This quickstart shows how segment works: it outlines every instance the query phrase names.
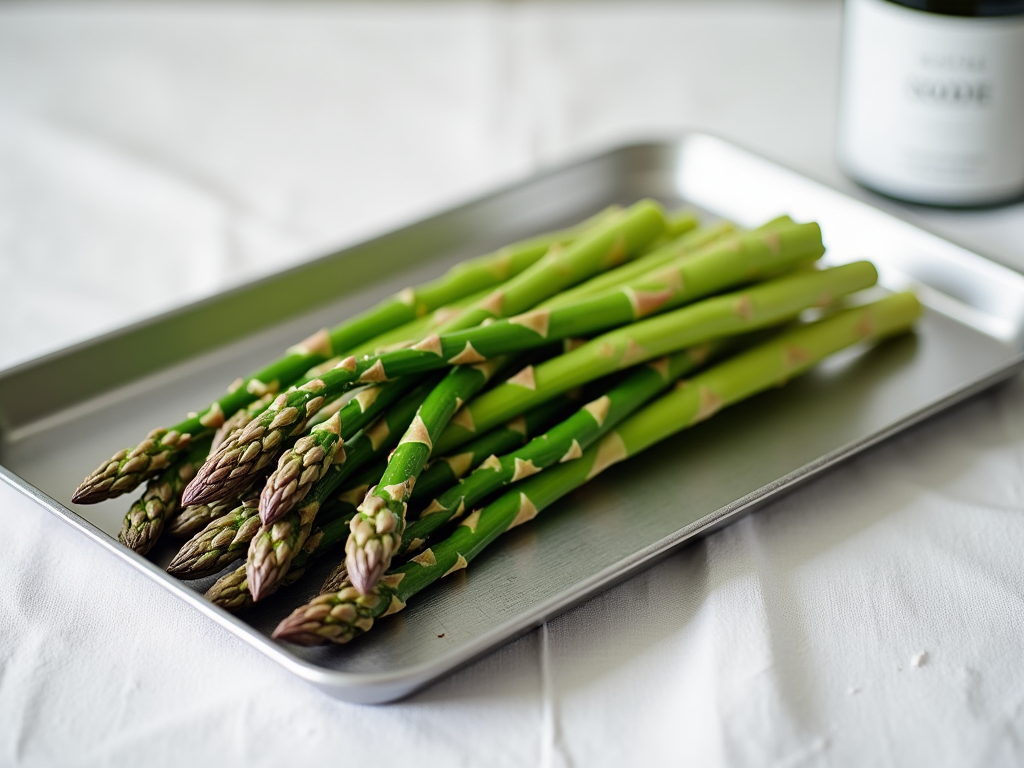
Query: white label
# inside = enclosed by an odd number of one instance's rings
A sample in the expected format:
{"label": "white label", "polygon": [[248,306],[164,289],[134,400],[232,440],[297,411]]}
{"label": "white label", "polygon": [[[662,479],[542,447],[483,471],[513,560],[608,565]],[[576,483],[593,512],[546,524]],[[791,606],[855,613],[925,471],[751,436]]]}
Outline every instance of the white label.
{"label": "white label", "polygon": [[1024,191],[1024,19],[1017,17],[962,18],[920,12],[881,0],[847,0],[839,148],[840,158],[849,173],[880,191],[915,201],[945,204],[990,203]]}

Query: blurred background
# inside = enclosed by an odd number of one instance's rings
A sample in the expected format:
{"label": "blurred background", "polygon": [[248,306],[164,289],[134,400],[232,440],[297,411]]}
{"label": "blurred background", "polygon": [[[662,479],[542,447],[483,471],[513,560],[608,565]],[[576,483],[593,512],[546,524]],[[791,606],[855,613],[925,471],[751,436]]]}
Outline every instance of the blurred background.
{"label": "blurred background", "polygon": [[[834,160],[842,14],[839,0],[682,0],[678,2],[424,2],[4,3],[0,16],[0,368],[11,365],[386,230],[542,168],[626,142],[696,129],[712,131],[831,184],[853,190]],[[969,245],[1007,259],[1022,230],[1020,205],[984,214],[903,210]]]}

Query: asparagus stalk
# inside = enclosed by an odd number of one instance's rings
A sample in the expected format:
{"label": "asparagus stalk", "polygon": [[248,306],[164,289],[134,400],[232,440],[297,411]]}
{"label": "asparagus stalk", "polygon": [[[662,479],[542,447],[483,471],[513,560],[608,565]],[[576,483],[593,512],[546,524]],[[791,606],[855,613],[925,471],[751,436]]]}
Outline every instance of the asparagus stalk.
{"label": "asparagus stalk", "polygon": [[563,247],[553,247],[542,259],[520,274],[495,289],[471,309],[437,331],[444,333],[475,327],[486,321],[518,315],[559,292],[632,259],[666,230],[666,220],[661,206],[651,200],[642,200],[625,210],[613,212],[574,241]]}
{"label": "asparagus stalk", "polygon": [[430,456],[432,440],[436,439],[459,407],[483,388],[496,370],[496,361],[452,369],[426,398],[389,459],[388,466],[376,488],[369,492],[350,523],[351,533],[346,544],[346,564],[353,583],[363,591],[369,591],[390,564],[391,554],[401,541],[407,506],[415,482]]}
{"label": "asparagus stalk", "polygon": [[528,239],[455,266],[439,278],[417,288],[407,288],[372,308],[330,330],[322,330],[288,350],[287,354],[258,371],[233,383],[226,395],[172,427],[154,429],[136,446],[120,451],[85,478],[72,497],[75,503],[95,503],[128,492],[169,465],[192,441],[211,433],[222,425],[226,419],[255,400],[291,384],[309,368],[357,345],[471,294],[500,285],[538,261],[551,247],[566,245],[594,222],[588,221],[577,227]]}
{"label": "asparagus stalk", "polygon": [[837,298],[873,285],[878,274],[870,262],[856,262],[826,270],[798,272],[733,293],[720,295],[607,333],[570,352],[522,371],[464,406],[434,445],[438,453],[449,453],[481,431],[486,431],[548,399],[601,376],[671,352],[718,338],[741,334],[777,324],[794,317],[807,308],[826,305]]}
{"label": "asparagus stalk", "polygon": [[[473,334],[487,329],[474,327],[486,319],[520,312],[563,288],[629,258],[665,228],[660,206],[644,200],[627,210],[613,214],[565,248],[554,247],[545,258],[492,293],[477,309],[460,317],[456,324],[464,331],[446,334],[447,346],[432,335],[413,347],[358,360],[353,355],[341,361],[331,370],[279,396],[267,410],[222,444],[186,489],[183,503],[196,504],[231,495],[236,487],[248,482],[249,476],[273,460],[282,448],[282,440],[301,433],[309,420],[327,400],[359,384],[379,382],[402,375],[401,366],[407,364],[409,374],[451,365],[484,362],[472,343]],[[546,341],[530,329],[526,329],[527,346],[538,346]],[[508,333],[498,333],[499,344],[509,345]],[[522,346],[512,342],[513,352]],[[514,324],[511,329],[524,330]]]}
{"label": "asparagus stalk", "polygon": [[488,496],[503,487],[533,475],[555,465],[576,459],[593,443],[653,397],[662,392],[673,382],[736,346],[734,340],[705,344],[666,356],[638,368],[604,394],[585,405],[566,419],[518,450],[503,456],[491,455],[471,474],[436,498],[405,531],[396,555],[401,556],[418,550],[442,527],[452,520],[459,518]]}
{"label": "asparagus stalk", "polygon": [[[381,335],[349,350],[348,354],[358,357],[378,354],[382,352],[411,345],[451,323],[476,306],[492,292],[488,289],[473,294],[462,299],[439,308],[429,314]],[[325,367],[322,372],[330,369]]]}
{"label": "asparagus stalk", "polygon": [[645,277],[656,269],[688,256],[696,254],[716,244],[734,231],[736,225],[727,221],[720,221],[711,225],[681,234],[637,259],[607,272],[598,275],[585,282],[554,296],[538,307],[548,309],[573,304],[582,300],[599,296]]}
{"label": "asparagus stalk", "polygon": [[572,397],[562,396],[553,399],[489,432],[466,446],[457,454],[442,457],[432,461],[424,470],[417,481],[410,497],[410,503],[432,500],[439,494],[456,483],[490,456],[503,454],[522,446],[528,441],[554,424],[557,419],[572,408]]}
{"label": "asparagus stalk", "polygon": [[908,330],[920,313],[920,306],[913,294],[897,294],[863,307],[855,308],[790,331],[703,372],[632,416],[573,461],[567,462],[524,481],[492,503],[467,517],[451,536],[385,576],[376,590],[365,596],[349,584],[334,593],[320,595],[282,621],[273,634],[274,638],[310,646],[327,642],[344,643],[369,630],[377,618],[402,610],[412,596],[444,576],[463,569],[500,534],[529,520],[563,496],[592,479],[608,467],[642,451],[673,434],[706,419],[724,407],[794,378],[828,355],[863,340],[876,340]]}
{"label": "asparagus stalk", "polygon": [[[586,282],[551,298],[538,308],[555,308],[579,302],[649,278],[661,267],[672,265],[692,256],[701,256],[707,264],[721,257],[724,247],[744,251],[752,246],[750,240],[741,239],[734,233],[735,224],[723,220],[671,240],[639,259],[597,276]],[[773,263],[753,263],[748,278],[775,276],[792,268],[799,259],[780,259]],[[795,225],[790,216],[781,216],[767,222],[754,230],[754,247],[762,243],[772,246],[772,239],[758,242],[758,236],[774,230],[785,230]],[[809,259],[816,259],[823,251],[819,235],[817,243],[810,247]],[[742,278],[731,276],[722,288],[741,282]],[[804,235],[815,231],[805,225]]]}
{"label": "asparagus stalk", "polygon": [[143,495],[131,505],[124,519],[122,529],[119,534],[119,541],[141,555],[148,553],[163,532],[165,525],[179,510],[181,494],[186,484],[190,481],[206,458],[210,447],[210,440],[196,442],[188,453],[177,460],[159,475],[150,480]]}

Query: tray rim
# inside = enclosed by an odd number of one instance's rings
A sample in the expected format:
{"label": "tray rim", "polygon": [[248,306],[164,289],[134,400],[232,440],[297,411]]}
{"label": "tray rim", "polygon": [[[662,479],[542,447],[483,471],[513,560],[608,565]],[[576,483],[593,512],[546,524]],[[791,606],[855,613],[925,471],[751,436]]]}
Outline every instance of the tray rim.
{"label": "tray rim", "polygon": [[[772,502],[834,466],[932,416],[975,395],[1024,369],[1024,350],[1019,350],[1007,361],[924,408],[918,409],[882,430],[838,448],[695,521],[613,565],[536,604],[531,610],[518,614],[436,658],[385,672],[351,672],[328,668],[300,657],[256,630],[240,618],[205,600],[202,594],[185,585],[142,556],[128,549],[95,525],[0,464],[0,481],[27,497],[206,616],[236,637],[303,679],[335,697],[358,703],[385,703],[404,698],[458,668],[511,641],[557,615],[642,571],[691,541],[718,530],[746,514]],[[0,370],[0,380],[7,377],[213,303],[230,294],[236,294],[323,259],[341,256],[377,241],[516,191],[539,181],[613,155],[645,150],[669,150],[696,136],[709,136],[852,200],[865,204],[1019,276],[1013,267],[934,232],[863,195],[852,194],[723,137],[704,131],[686,131],[669,136],[623,142],[599,151],[579,155],[394,228],[348,244],[324,256],[246,282]],[[125,387],[145,380],[160,371],[123,382]],[[191,360],[210,351],[200,349]]]}

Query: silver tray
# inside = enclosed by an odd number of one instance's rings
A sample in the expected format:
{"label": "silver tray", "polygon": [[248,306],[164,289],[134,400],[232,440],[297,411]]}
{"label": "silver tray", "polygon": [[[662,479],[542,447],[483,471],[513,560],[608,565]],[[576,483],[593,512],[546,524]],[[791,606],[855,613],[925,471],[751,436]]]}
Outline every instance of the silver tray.
{"label": "silver tray", "polygon": [[[630,145],[541,175],[360,245],[89,342],[0,373],[0,477],[102,547],[297,675],[339,698],[359,702],[385,702],[400,698],[638,571],[686,542],[720,527],[865,448],[1010,375],[1021,366],[1024,323],[1024,276],[714,137],[693,133],[677,140]],[[642,196],[653,196],[674,207],[685,203],[750,226],[782,213],[821,222],[833,264],[868,257],[879,266],[885,288],[916,287],[928,309],[916,334],[832,358],[808,376],[728,410],[663,444],[661,449],[610,471],[485,552],[466,572],[417,597],[405,612],[379,622],[370,635],[347,646],[307,650],[276,644],[268,635],[279,619],[315,592],[322,570],[237,618],[207,603],[201,595],[213,579],[182,583],[162,571],[174,548],[169,544],[146,559],[118,545],[115,536],[131,497],[71,509],[70,491],[101,459],[213,398],[241,371],[252,370],[293,342],[457,261],[518,238],[577,220],[612,202],[630,202]],[[272,291],[280,298],[254,329],[244,308]]]}

